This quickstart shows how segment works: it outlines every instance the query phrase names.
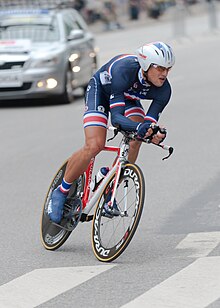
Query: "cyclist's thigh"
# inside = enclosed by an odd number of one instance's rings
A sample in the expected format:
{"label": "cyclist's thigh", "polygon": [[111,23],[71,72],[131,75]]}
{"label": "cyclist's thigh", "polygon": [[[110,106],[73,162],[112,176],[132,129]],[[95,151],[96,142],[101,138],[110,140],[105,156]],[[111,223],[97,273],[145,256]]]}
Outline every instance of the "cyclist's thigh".
{"label": "cyclist's thigh", "polygon": [[106,139],[107,129],[103,127],[99,126],[88,126],[84,129],[85,133],[85,144],[94,150],[94,155],[96,155],[104,148],[106,141]]}
{"label": "cyclist's thigh", "polygon": [[109,103],[102,90],[102,87],[100,83],[97,79],[93,77],[90,81],[87,88],[85,96],[85,110],[83,122],[84,122],[84,128],[91,127],[102,127],[106,129],[107,127],[108,118],[109,110]]}
{"label": "cyclist's thigh", "polygon": [[142,105],[139,100],[126,100],[125,103],[125,116],[132,120],[136,122],[142,122],[144,121],[145,113],[144,109]]}
{"label": "cyclist's thigh", "polygon": [[108,120],[109,108],[109,103],[102,91],[101,84],[97,79],[93,77],[90,81],[87,88],[85,100],[85,107],[84,120],[83,118],[84,124],[84,128],[86,140],[87,145],[97,148],[97,151],[101,150],[104,147],[106,138],[106,132]]}

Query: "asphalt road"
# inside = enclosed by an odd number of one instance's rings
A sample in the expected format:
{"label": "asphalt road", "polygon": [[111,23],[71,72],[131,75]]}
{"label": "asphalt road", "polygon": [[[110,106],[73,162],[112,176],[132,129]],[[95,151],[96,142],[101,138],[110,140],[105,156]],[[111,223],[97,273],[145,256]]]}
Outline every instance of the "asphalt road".
{"label": "asphalt road", "polygon": [[[203,307],[216,308],[220,306],[220,194],[219,190],[220,176],[219,152],[220,148],[219,133],[219,51],[220,43],[219,34],[210,33],[204,15],[190,21],[188,25],[191,30],[190,37],[178,40],[172,36],[172,24],[166,22],[156,25],[97,35],[97,43],[100,48],[100,64],[117,53],[131,52],[144,42],[155,40],[164,40],[173,46],[176,54],[176,64],[169,77],[173,90],[171,102],[162,114],[160,122],[168,128],[167,143],[174,146],[175,151],[172,157],[166,161],[161,160],[164,154],[161,150],[149,145],[143,145],[137,162],[142,168],[146,177],[147,191],[145,209],[138,229],[128,249],[115,261],[108,265],[98,262],[93,255],[90,239],[91,223],[81,224],[62,247],[55,252],[46,251],[42,246],[40,240],[40,219],[44,197],[51,179],[61,163],[76,149],[83,144],[82,118],[83,110],[83,100],[80,96],[71,105],[36,105],[0,106],[0,132],[1,148],[0,155],[1,183],[0,187],[1,205],[0,225],[1,229],[0,254],[0,308],[25,307],[121,307],[178,308],[185,307],[190,308]],[[100,155],[99,164],[103,165],[106,159]],[[150,102],[142,102],[146,109]]]}

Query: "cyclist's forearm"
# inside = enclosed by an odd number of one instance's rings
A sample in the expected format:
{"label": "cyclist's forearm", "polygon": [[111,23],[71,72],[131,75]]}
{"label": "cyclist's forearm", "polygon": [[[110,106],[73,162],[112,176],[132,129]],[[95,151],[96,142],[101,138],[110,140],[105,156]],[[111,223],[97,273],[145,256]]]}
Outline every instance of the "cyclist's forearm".
{"label": "cyclist's forearm", "polygon": [[111,119],[112,125],[116,127],[120,127],[122,130],[129,131],[136,131],[136,129],[139,124],[138,122],[135,122],[126,117],[119,113],[116,114],[112,113],[111,114]]}

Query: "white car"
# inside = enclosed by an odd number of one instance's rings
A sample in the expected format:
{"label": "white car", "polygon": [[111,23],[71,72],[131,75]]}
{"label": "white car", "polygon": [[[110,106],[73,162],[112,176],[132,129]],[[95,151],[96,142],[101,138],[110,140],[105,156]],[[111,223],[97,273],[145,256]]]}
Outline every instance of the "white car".
{"label": "white car", "polygon": [[97,67],[97,55],[95,49],[94,35],[88,30],[87,25],[81,16],[76,10],[69,8],[57,9],[13,8],[0,11],[0,100],[5,100],[42,98],[46,98],[50,97],[59,98],[60,103],[68,103],[72,101],[73,97],[73,90],[81,87],[85,89],[89,80]]}

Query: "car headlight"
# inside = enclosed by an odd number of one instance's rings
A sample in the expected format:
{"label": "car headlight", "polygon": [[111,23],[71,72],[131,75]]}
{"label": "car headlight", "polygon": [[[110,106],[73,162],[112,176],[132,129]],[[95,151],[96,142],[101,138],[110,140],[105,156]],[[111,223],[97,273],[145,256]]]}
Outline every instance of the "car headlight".
{"label": "car headlight", "polygon": [[51,67],[58,64],[59,62],[59,57],[56,56],[51,58],[37,59],[33,60],[30,65],[31,68],[38,68],[43,67],[41,68],[47,67]]}

